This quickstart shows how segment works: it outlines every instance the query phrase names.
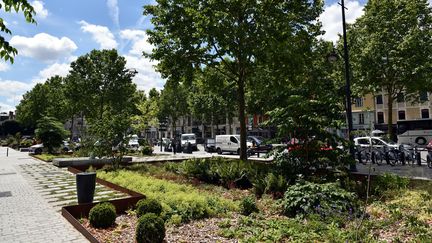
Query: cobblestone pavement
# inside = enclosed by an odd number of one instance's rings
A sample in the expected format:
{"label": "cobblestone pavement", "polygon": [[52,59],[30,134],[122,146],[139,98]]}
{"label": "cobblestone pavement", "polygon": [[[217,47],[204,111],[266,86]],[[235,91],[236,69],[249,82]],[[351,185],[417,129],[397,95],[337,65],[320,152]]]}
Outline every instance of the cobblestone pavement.
{"label": "cobblestone pavement", "polygon": [[[77,205],[76,181],[75,176],[64,168],[59,168],[47,163],[39,163],[35,164],[19,165],[23,175],[30,183],[42,196],[52,206],[59,212],[61,211],[61,207],[69,205]],[[128,195],[123,193],[111,190],[108,188],[96,183],[95,196],[94,200],[95,202],[128,197]]]}
{"label": "cobblestone pavement", "polygon": [[29,157],[26,153],[18,152],[9,148],[9,156],[6,158],[6,147],[0,147],[0,242],[4,243],[11,242],[88,242],[83,236],[70,225],[35,189],[22,175],[22,171],[20,165],[35,165],[43,163]]}

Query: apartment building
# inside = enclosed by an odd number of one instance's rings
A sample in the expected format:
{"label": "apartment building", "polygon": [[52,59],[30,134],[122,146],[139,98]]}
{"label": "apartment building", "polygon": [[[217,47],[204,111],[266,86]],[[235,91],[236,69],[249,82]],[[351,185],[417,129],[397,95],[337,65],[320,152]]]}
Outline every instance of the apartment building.
{"label": "apartment building", "polygon": [[353,99],[352,106],[352,111],[353,129],[356,130],[369,130],[374,128],[375,122],[375,110],[374,97],[372,94],[368,94],[363,97],[357,97]]}
{"label": "apartment building", "polygon": [[[427,92],[421,92],[418,99],[410,100],[406,99],[403,94],[399,95],[397,99],[393,103],[393,108],[392,123],[395,124],[399,121],[404,120],[410,120],[427,119],[431,118],[430,113],[431,108],[432,104],[431,99],[431,94]],[[379,94],[375,96],[376,116],[376,121],[378,126],[388,123],[388,96],[385,94]]]}

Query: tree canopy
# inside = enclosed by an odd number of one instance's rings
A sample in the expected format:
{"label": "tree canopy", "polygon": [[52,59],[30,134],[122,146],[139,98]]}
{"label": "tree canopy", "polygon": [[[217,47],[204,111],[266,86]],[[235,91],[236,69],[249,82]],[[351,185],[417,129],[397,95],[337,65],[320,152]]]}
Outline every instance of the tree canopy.
{"label": "tree canopy", "polygon": [[[37,23],[33,17],[36,13],[33,7],[29,4],[27,0],[2,0],[2,3],[0,3],[0,9],[2,9],[6,12],[10,12],[14,11],[17,12],[22,11],[27,22],[32,23]],[[14,47],[9,44],[1,34],[0,37],[0,59],[4,59],[5,61],[9,61],[13,64],[14,57],[18,52]],[[3,18],[0,18],[0,31],[7,34],[11,35],[12,31],[7,27],[5,22],[4,22]]]}
{"label": "tree canopy", "polygon": [[322,10],[322,2],[305,0],[297,1],[263,1],[241,0],[219,2],[211,1],[158,0],[156,5],[146,5],[144,14],[152,17],[151,21],[156,28],[148,31],[150,41],[155,47],[152,53],[147,55],[159,61],[157,68],[164,77],[184,77],[186,81],[190,81],[195,69],[200,69],[204,66],[217,67],[220,63],[226,65],[226,71],[219,70],[236,84],[238,115],[240,123],[241,151],[241,159],[247,159],[246,152],[245,91],[248,85],[253,85],[250,78],[258,63],[266,63],[269,68],[278,70],[293,67],[302,57],[300,50],[309,47],[310,40],[319,34],[317,19]]}
{"label": "tree canopy", "polygon": [[393,103],[399,95],[404,94],[406,99],[417,99],[419,91],[432,91],[432,11],[427,0],[369,0],[365,7],[365,14],[352,25],[348,32],[349,41],[354,73],[354,85],[360,86],[364,92],[382,92],[386,97],[388,109],[387,117],[389,134],[392,134],[393,112]]}

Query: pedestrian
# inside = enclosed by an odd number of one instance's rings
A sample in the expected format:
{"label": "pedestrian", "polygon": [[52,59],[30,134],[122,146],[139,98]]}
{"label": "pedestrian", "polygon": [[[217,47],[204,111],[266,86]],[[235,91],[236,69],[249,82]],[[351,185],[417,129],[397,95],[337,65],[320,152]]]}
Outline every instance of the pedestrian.
{"label": "pedestrian", "polygon": [[176,144],[177,146],[176,141],[176,137],[174,137],[171,142],[171,146],[173,151],[174,156],[176,153]]}

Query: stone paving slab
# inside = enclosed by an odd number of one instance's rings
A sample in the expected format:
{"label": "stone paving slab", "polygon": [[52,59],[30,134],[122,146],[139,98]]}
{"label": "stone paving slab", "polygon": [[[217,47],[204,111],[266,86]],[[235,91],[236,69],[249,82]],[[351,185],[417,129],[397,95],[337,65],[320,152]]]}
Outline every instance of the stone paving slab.
{"label": "stone paving slab", "polygon": [[[20,168],[24,176],[33,184],[35,189],[40,192],[40,195],[46,199],[48,203],[54,207],[59,212],[61,211],[61,207],[71,205],[76,205],[77,203],[76,183],[75,175],[67,170],[66,168],[59,168],[49,163],[38,163],[40,164],[20,165]],[[123,193],[112,190],[100,184],[96,184],[94,200],[95,202],[128,197],[128,195]]]}
{"label": "stone paving slab", "polygon": [[19,242],[88,242],[84,237],[51,206],[50,206],[22,175],[19,165],[28,164],[38,164],[39,162],[28,157],[27,153],[22,153],[9,148],[9,157],[6,157],[6,147],[0,147],[0,173],[10,173],[6,175],[0,175],[0,192],[10,192],[11,195],[6,197],[0,197],[0,243]]}

